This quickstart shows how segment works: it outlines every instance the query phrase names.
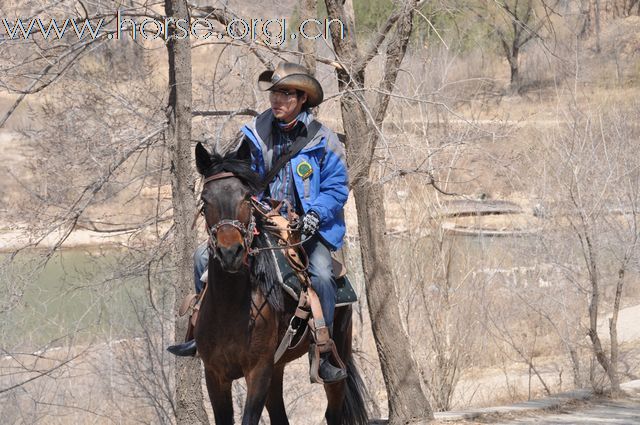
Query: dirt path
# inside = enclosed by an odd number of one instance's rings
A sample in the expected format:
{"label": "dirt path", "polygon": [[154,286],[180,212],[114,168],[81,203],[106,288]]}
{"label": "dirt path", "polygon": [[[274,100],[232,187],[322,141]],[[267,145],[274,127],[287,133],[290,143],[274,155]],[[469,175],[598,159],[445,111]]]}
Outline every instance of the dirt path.
{"label": "dirt path", "polygon": [[605,399],[588,401],[585,405],[581,405],[576,409],[568,409],[564,411],[552,414],[540,415],[513,420],[496,422],[496,423],[505,425],[512,424],[542,424],[546,425],[559,424],[622,424],[627,425],[636,424],[640,424],[640,395],[635,396],[627,399],[615,400],[609,400]]}
{"label": "dirt path", "polygon": [[460,425],[465,424],[499,424],[503,425],[524,424],[544,424],[548,425],[557,424],[640,424],[640,379],[622,384],[624,396],[614,400],[608,398],[596,396],[588,390],[579,390],[561,394],[543,399],[506,406],[476,409],[467,411],[436,413],[436,424]]}

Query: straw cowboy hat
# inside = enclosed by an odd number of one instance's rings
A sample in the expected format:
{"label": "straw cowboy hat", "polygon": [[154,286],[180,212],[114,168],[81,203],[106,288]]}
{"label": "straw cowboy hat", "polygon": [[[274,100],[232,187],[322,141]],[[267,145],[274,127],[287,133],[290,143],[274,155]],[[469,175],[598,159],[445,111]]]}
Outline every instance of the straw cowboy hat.
{"label": "straw cowboy hat", "polygon": [[310,75],[306,68],[300,65],[289,62],[280,62],[273,71],[269,70],[263,72],[259,75],[258,82],[259,88],[264,91],[271,90],[282,86],[291,87],[302,91],[307,94],[307,107],[313,107],[319,105],[323,100],[323,91],[321,85],[314,77]]}

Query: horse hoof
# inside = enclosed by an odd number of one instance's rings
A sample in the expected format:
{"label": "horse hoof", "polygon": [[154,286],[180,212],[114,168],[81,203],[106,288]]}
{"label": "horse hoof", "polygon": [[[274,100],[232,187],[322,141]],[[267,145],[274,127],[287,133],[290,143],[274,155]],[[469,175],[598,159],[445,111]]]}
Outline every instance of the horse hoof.
{"label": "horse hoof", "polygon": [[172,345],[167,348],[167,351],[177,356],[188,357],[192,357],[196,355],[197,349],[195,340],[191,340],[180,344]]}

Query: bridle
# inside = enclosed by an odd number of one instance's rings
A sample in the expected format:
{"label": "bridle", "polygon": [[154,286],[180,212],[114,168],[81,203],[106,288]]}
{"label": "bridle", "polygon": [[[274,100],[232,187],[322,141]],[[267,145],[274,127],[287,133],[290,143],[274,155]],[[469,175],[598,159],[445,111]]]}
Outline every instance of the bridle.
{"label": "bridle", "polygon": [[[247,225],[236,219],[223,219],[212,225],[207,224],[205,215],[205,225],[208,235],[208,247],[213,256],[217,256],[217,234],[220,228],[224,226],[230,226],[236,229],[241,234],[243,241],[244,262],[247,263],[248,257],[256,255],[262,251],[275,250],[284,250],[290,248],[301,246],[305,240],[293,243],[283,240],[277,246],[252,248],[253,239],[257,234],[256,222],[254,212],[264,217],[269,217],[271,213],[266,213],[257,199],[251,197],[250,206],[250,219]],[[221,172],[208,177],[203,180],[203,186],[212,181],[239,177],[231,172]],[[270,225],[264,225],[265,230],[271,231],[288,230],[296,229],[291,226],[285,229]],[[204,215],[204,205],[198,209],[192,226],[194,228],[198,215]],[[274,211],[279,211],[280,205],[274,208]],[[308,261],[305,260],[304,270],[308,265]]]}
{"label": "bridle", "polygon": [[[248,225],[236,219],[223,219],[212,225],[207,224],[205,215],[205,222],[208,235],[208,245],[210,252],[215,256],[217,251],[218,243],[217,238],[217,234],[220,228],[224,226],[230,226],[238,230],[242,237],[243,241],[243,250],[246,263],[246,258],[251,252],[251,247],[256,229],[256,225],[254,215],[254,206],[251,201],[250,219]],[[203,186],[212,181],[230,178],[237,178],[238,176],[231,172],[220,172],[204,179]],[[204,215],[204,204],[197,212]]]}

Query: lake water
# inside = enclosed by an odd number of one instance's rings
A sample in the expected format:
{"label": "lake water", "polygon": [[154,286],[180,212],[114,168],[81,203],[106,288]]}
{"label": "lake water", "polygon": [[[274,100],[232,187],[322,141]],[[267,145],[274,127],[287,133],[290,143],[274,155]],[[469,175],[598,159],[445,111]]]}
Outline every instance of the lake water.
{"label": "lake water", "polygon": [[[0,254],[0,340],[4,349],[8,351],[24,350],[35,351],[49,344],[55,346],[88,342],[98,339],[103,341],[140,335],[142,328],[141,322],[173,320],[169,272],[155,266],[151,284],[155,302],[161,313],[154,312],[149,301],[149,287],[145,268],[136,263],[136,252],[115,249],[107,250],[68,249],[56,253],[44,267],[32,272],[42,253],[30,252],[7,265],[8,254]],[[491,237],[481,235],[448,235],[442,249],[451,249],[450,278],[454,283],[465,279],[503,286],[526,286],[540,281],[542,255],[538,235]],[[393,237],[389,243],[400,286],[407,285],[429,286],[434,284],[434,267],[440,267],[438,250],[429,237],[418,238],[410,248],[406,239]],[[363,292],[360,275],[352,279]],[[409,271],[411,267],[420,269],[417,273]],[[352,273],[359,268],[354,266]]]}
{"label": "lake water", "polygon": [[0,258],[0,307],[0,334],[3,348],[9,352],[21,349],[32,351],[43,348],[48,345],[54,346],[86,342],[99,338],[114,339],[136,335],[141,329],[139,317],[144,317],[148,306],[146,277],[136,276],[135,270],[113,273],[118,268],[129,263],[134,264],[133,253],[118,250],[90,251],[83,249],[66,249],[56,253],[43,268],[35,267],[41,259],[43,252],[33,251],[22,254],[12,262],[8,262],[9,254],[3,254]]}

